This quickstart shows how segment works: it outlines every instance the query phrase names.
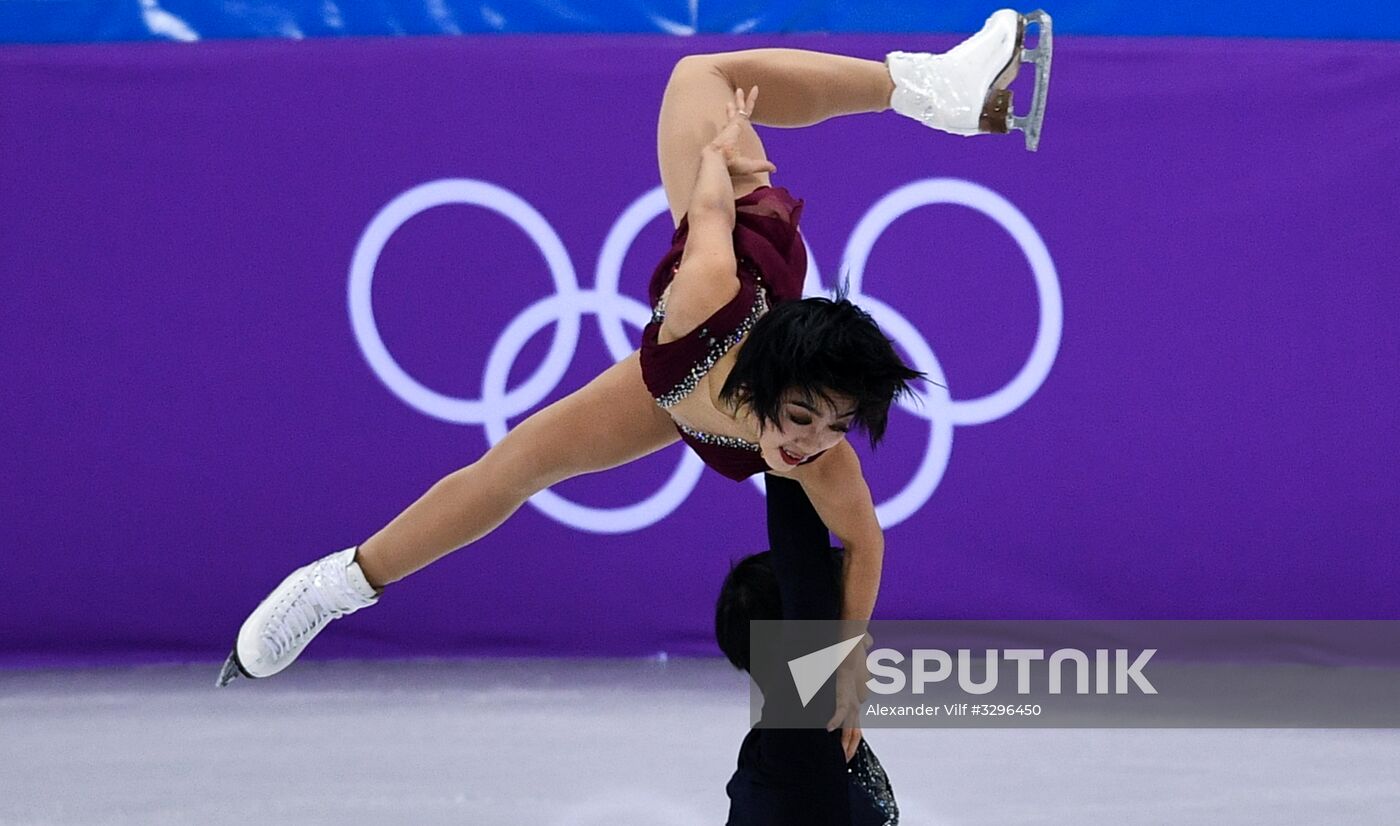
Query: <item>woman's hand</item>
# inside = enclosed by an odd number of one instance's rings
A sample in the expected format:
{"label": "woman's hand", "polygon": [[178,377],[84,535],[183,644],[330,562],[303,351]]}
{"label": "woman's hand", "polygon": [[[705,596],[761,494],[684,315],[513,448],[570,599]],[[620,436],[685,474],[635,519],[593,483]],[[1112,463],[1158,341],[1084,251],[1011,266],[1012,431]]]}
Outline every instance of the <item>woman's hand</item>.
{"label": "woman's hand", "polygon": [[749,125],[749,118],[758,97],[758,87],[754,86],[747,97],[741,89],[735,89],[734,99],[726,103],[727,121],[713,141],[704,148],[701,152],[717,154],[723,161],[731,178],[759,173],[776,171],[776,166],[769,161],[746,157],[738,151],[737,144],[743,129]]}
{"label": "woman's hand", "polygon": [[862,739],[862,730],[857,726],[848,726],[843,730],[842,741],[845,760],[848,763],[852,760],[857,750]]}
{"label": "woman's hand", "polygon": [[842,743],[847,762],[851,761],[863,735],[859,725],[861,708],[869,693],[868,682],[870,676],[865,662],[870,639],[868,634],[856,647],[836,671],[836,706],[834,714],[827,724],[827,731],[843,728]]}

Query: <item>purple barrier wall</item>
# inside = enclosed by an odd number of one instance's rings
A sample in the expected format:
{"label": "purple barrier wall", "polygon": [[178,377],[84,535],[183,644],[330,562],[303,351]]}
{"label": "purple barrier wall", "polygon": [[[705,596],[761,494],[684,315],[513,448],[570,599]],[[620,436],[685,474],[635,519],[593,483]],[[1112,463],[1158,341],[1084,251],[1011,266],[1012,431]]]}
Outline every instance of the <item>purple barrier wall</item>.
{"label": "purple barrier wall", "polygon": [[[508,37],[16,48],[0,50],[0,158],[4,459],[0,664],[222,657],[247,611],[291,568],[367,537],[440,477],[480,456],[493,433],[579,385],[636,341],[644,281],[670,233],[657,200],[653,121],[670,65],[683,53],[755,46],[744,38]],[[893,417],[887,444],[863,457],[888,535],[880,618],[1400,618],[1399,282],[1397,269],[1400,45],[1095,39],[1060,36],[1042,151],[1025,153],[1020,139],[953,139],[891,114],[763,133],[783,184],[808,201],[803,226],[822,286],[846,271],[900,346],[951,389]],[[313,656],[711,653],[712,600],[730,560],[764,545],[759,492],[700,469],[675,446],[634,466],[563,484],[483,541],[396,585],[381,603],[318,640]],[[946,48],[946,37],[792,37],[776,43],[878,57],[889,49]]]}

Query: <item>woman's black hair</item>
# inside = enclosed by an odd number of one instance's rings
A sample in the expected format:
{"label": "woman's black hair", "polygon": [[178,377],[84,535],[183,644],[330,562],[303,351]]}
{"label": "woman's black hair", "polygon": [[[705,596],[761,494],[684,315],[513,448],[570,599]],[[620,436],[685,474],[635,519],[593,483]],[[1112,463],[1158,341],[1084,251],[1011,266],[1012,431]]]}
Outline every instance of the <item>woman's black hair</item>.
{"label": "woman's black hair", "polygon": [[855,399],[856,410],[852,423],[866,432],[873,448],[885,434],[890,404],[898,397],[912,392],[908,383],[925,375],[907,366],[867,312],[848,301],[844,287],[831,299],[816,297],[779,304],[759,319],[748,336],[720,393],[721,401],[748,406],[758,416],[761,428],[779,421],[785,394],[795,389],[808,405],[820,400],[834,407],[834,393]]}
{"label": "woman's black hair", "polygon": [[[750,620],[782,620],[782,603],[777,580],[772,564],[771,551],[764,551],[746,557],[732,566],[724,581],[716,603],[715,624],[716,640],[723,654],[737,669],[750,671]],[[831,547],[829,561],[833,576],[840,583],[842,549]]]}

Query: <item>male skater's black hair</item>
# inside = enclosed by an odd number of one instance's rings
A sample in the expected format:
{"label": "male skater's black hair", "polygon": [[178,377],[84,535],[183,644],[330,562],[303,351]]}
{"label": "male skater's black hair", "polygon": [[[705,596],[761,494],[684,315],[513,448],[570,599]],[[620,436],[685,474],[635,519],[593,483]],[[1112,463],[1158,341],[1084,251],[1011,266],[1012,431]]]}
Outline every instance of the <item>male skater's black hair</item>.
{"label": "male skater's black hair", "polygon": [[853,424],[867,432],[872,448],[880,441],[886,429],[889,406],[897,397],[912,392],[908,383],[925,375],[906,366],[869,314],[846,299],[844,286],[833,299],[816,297],[779,304],[756,321],[722,389],[721,400],[747,405],[758,415],[761,427],[778,423],[785,392],[796,389],[806,403],[813,404],[818,399],[832,405],[831,393],[849,396],[857,402]]}
{"label": "male skater's black hair", "polygon": [[[732,566],[724,581],[716,604],[715,625],[716,640],[725,657],[739,670],[750,671],[750,620],[782,620],[782,603],[777,580],[771,561],[771,551],[764,551],[746,557]],[[842,550],[833,546],[829,551],[832,555],[831,567],[839,588]]]}

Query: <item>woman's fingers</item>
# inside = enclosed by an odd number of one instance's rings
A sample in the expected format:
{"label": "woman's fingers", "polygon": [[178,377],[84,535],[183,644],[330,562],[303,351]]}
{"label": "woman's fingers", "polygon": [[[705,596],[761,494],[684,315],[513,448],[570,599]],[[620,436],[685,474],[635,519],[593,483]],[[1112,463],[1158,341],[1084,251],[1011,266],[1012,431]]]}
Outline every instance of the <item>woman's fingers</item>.
{"label": "woman's fingers", "polygon": [[847,728],[843,732],[843,747],[846,761],[849,762],[854,756],[864,735],[859,727],[852,726]]}
{"label": "woman's fingers", "polygon": [[735,158],[730,164],[730,171],[735,174],[773,173],[777,171],[776,166],[770,161],[762,161],[744,157],[746,158]]}
{"label": "woman's fingers", "polygon": [[838,728],[842,728],[845,718],[845,714],[844,709],[838,706],[832,717],[828,721],[825,728],[828,732],[837,730]]}
{"label": "woman's fingers", "polygon": [[738,113],[745,117],[751,117],[753,112],[753,103],[756,99],[754,92],[758,88],[753,86],[753,91],[747,94],[741,89],[736,88],[735,93],[734,104]]}
{"label": "woman's fingers", "polygon": [[740,88],[735,88],[733,101],[726,103],[726,113],[729,118],[742,117],[752,117],[758,96],[758,87],[754,86],[747,94]]}
{"label": "woman's fingers", "polygon": [[757,99],[758,87],[754,85],[748,93],[739,88],[734,89],[734,99],[725,103],[726,122],[710,145],[711,148],[724,154],[727,167],[732,175],[741,175],[776,172],[777,168],[771,161],[755,159],[739,156],[736,151],[736,145],[744,123],[752,113],[754,104]]}
{"label": "woman's fingers", "polygon": [[860,715],[858,706],[838,696],[837,705],[833,715],[829,720],[826,727],[826,731],[834,731],[839,728],[845,728],[855,726],[859,723]]}

